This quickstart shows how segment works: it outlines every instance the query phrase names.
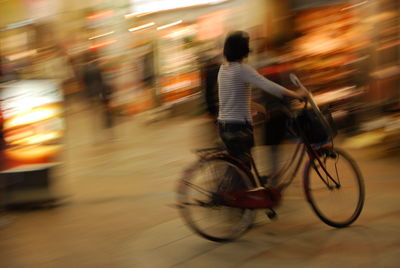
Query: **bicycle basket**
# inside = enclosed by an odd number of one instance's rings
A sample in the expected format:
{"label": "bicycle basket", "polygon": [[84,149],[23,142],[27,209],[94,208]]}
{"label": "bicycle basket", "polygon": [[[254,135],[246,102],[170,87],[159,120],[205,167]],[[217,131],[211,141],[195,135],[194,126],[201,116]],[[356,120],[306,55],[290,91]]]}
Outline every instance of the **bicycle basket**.
{"label": "bicycle basket", "polygon": [[321,109],[322,114],[326,120],[327,125],[323,123],[314,110],[304,110],[296,117],[295,131],[297,135],[304,138],[309,142],[313,144],[318,143],[324,142],[333,139],[335,135],[336,137],[337,131],[329,109],[325,108],[326,109]]}

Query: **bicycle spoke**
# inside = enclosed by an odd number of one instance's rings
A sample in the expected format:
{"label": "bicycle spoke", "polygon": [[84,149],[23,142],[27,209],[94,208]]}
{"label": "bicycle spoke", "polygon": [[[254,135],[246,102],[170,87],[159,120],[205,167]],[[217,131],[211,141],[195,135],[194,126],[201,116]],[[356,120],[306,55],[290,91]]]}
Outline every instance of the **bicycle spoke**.
{"label": "bicycle spoke", "polygon": [[212,196],[212,193],[209,191],[203,189],[203,188],[196,185],[192,183],[187,181],[183,181],[185,185],[190,187],[205,195],[210,196]]}
{"label": "bicycle spoke", "polygon": [[318,168],[322,166],[318,166],[314,164],[313,163],[313,167],[318,176],[321,180],[327,187],[327,188],[331,190],[332,188],[332,187],[329,183],[329,178],[327,173],[325,171],[325,173],[327,177],[327,179],[325,179],[319,170],[320,169]]}
{"label": "bicycle spoke", "polygon": [[[336,188],[339,188],[340,186],[340,184],[334,179],[326,168],[326,163],[322,164],[321,159],[318,157],[316,158],[319,163],[321,168],[326,175],[327,176],[326,181],[323,177],[314,162],[313,161],[314,168],[317,173],[321,179],[327,186],[330,189],[333,187],[329,185],[329,181],[333,182],[334,183]],[[325,157],[328,158],[328,156]]]}

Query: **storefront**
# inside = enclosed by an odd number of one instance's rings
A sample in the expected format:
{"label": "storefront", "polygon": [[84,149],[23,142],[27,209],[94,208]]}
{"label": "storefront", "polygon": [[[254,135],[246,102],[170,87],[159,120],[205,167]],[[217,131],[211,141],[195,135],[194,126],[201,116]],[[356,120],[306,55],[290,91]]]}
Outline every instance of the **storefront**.
{"label": "storefront", "polygon": [[400,10],[400,5],[399,1],[387,0],[377,0],[369,6],[370,16],[365,20],[371,27],[371,32],[374,42],[371,47],[372,51],[371,54],[373,65],[371,76],[371,91],[368,100],[377,105],[383,106],[384,110],[391,109],[396,106],[399,107],[400,99]]}
{"label": "storefront", "polygon": [[334,116],[341,126],[359,133],[365,130],[379,133],[379,141],[384,142],[387,138],[393,141],[394,133],[398,134],[400,94],[399,30],[399,1],[378,1],[340,1],[336,3],[327,5],[325,1],[316,1],[319,5],[295,10],[294,14],[295,38],[292,43],[292,56],[295,69],[300,73],[305,84],[313,90],[321,104],[328,104],[334,112]]}
{"label": "storefront", "polygon": [[196,47],[195,41],[197,33],[196,24],[177,27],[161,33],[158,42],[158,47],[159,69],[160,73],[159,78],[159,91],[158,93],[161,98],[162,103],[166,103],[180,99],[189,96],[198,92],[200,85],[200,67],[198,61],[198,47]]}
{"label": "storefront", "polygon": [[5,205],[16,205],[29,203],[52,202],[58,198],[52,191],[52,172],[61,164],[60,159],[63,148],[64,124],[63,111],[63,95],[56,80],[22,80],[7,83],[0,85],[1,115],[1,134],[2,142],[0,179],[5,183],[5,194],[4,199]]}
{"label": "storefront", "polygon": [[[200,43],[198,17],[215,10],[216,7],[195,7],[187,6],[184,2],[180,3],[171,3],[165,7],[162,11],[155,1],[147,1],[147,3],[139,1],[132,1],[132,15],[127,15],[127,21],[131,23],[129,30],[131,34],[133,47],[131,54],[135,55],[136,84],[141,86],[135,90],[141,94],[135,94],[136,100],[136,105],[141,107],[131,109],[132,112],[140,111],[144,107],[143,103],[148,103],[148,97],[151,96],[153,106],[164,105],[169,105],[193,97],[200,91],[201,81],[199,58],[201,48]],[[139,99],[143,98],[141,105]]]}
{"label": "storefront", "polygon": [[58,12],[57,8],[48,1],[1,1],[0,6],[2,13],[0,24],[0,40],[1,74],[0,94],[2,125],[2,144],[0,176],[5,185],[4,205],[11,205],[27,203],[55,201],[56,197],[52,191],[51,186],[53,168],[59,165],[58,157],[62,152],[62,138],[64,133],[63,114],[63,97],[60,80],[45,80],[45,78],[65,78],[65,73],[58,77],[61,68],[54,68],[54,55],[58,54],[57,45],[57,32],[54,27],[52,15]]}
{"label": "storefront", "polygon": [[269,29],[275,28],[273,21],[278,21],[281,26],[287,26],[279,31],[269,32],[266,48],[267,55],[258,55],[258,66],[260,72],[270,78],[279,76],[284,83],[289,77],[284,77],[289,71],[297,72],[304,84],[312,90],[318,102],[322,105],[329,105],[339,126],[354,133],[364,129],[363,124],[375,118],[379,118],[399,106],[400,99],[399,66],[399,30],[399,5],[398,1],[335,1],[311,0],[309,1],[285,1],[276,7],[276,12],[267,18]]}
{"label": "storefront", "polygon": [[5,25],[0,32],[0,47],[1,65],[3,77],[1,78],[3,81],[7,81],[17,79],[21,76],[23,76],[26,71],[26,67],[30,66],[32,57],[37,54],[37,46],[35,41],[37,37],[37,33],[34,21],[30,20],[26,20],[15,23]]}
{"label": "storefront", "polygon": [[[239,0],[237,1],[201,1],[195,6],[187,6],[188,1],[174,1],[168,4],[166,9],[161,9],[162,5],[156,1],[132,1],[132,13],[127,15],[127,20],[130,24],[129,30],[132,35],[132,43],[134,47],[144,49],[144,46],[151,46],[151,52],[147,52],[145,56],[140,56],[138,63],[142,65],[141,69],[144,71],[145,80],[154,82],[153,91],[153,104],[158,105],[169,105],[196,98],[201,98],[201,71],[203,58],[212,54],[221,54],[223,39],[226,33],[232,30],[250,30],[263,23],[261,14],[265,11],[265,1],[253,1],[250,5],[245,1]],[[146,36],[146,45],[137,45],[144,36]],[[137,54],[138,52],[132,50],[131,53]],[[180,3],[182,6],[173,6]],[[143,93],[143,89],[138,89]],[[143,94],[148,96],[151,94]]]}

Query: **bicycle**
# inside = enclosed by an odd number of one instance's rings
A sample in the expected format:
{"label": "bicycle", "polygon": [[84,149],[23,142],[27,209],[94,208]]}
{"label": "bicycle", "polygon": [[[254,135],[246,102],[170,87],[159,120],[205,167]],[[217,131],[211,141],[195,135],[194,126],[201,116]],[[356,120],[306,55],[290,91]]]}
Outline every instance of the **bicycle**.
{"label": "bicycle", "polygon": [[[359,217],[363,207],[365,196],[363,177],[355,161],[344,151],[333,146],[334,132],[332,126],[316,104],[310,92],[303,108],[299,111],[291,113],[292,121],[290,129],[292,133],[296,133],[299,139],[293,154],[288,162],[276,174],[271,174],[269,179],[278,179],[280,182],[277,187],[262,186],[262,177],[259,173],[252,156],[250,169],[238,159],[231,156],[222,148],[209,148],[198,150],[199,160],[183,172],[183,176],[178,183],[178,207],[181,215],[190,228],[199,235],[207,239],[218,242],[225,242],[234,240],[238,238],[251,228],[255,217],[255,209],[266,209],[268,218],[275,218],[276,214],[274,209],[279,205],[284,191],[293,181],[307,155],[308,159],[304,167],[303,178],[303,186],[306,199],[315,213],[325,224],[338,228],[349,226]],[[303,117],[311,112],[326,134],[324,146],[315,145],[315,137],[310,140],[311,134]],[[326,200],[323,198],[332,198],[339,192],[344,195],[346,203],[341,207],[340,199],[335,198]],[[305,88],[296,76],[292,74],[291,81],[298,86]],[[205,211],[205,215],[196,213]],[[344,173],[345,177],[338,175]],[[291,172],[290,167],[295,167]],[[341,167],[342,161],[345,166]]]}

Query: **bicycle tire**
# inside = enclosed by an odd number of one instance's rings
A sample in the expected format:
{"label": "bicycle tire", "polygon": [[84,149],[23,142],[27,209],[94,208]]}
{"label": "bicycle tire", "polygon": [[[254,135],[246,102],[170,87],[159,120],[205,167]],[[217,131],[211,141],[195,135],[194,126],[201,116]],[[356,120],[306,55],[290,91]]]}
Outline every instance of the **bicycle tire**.
{"label": "bicycle tire", "polygon": [[[329,157],[330,160],[335,159],[335,169],[332,173],[330,165],[324,163],[326,171],[322,167],[318,167],[319,163],[316,159],[311,160],[306,164],[304,172],[304,189],[307,200],[318,217],[326,224],[333,227],[340,228],[346,227],[353,223],[360,215],[363,208],[365,197],[365,188],[362,175],[355,161],[344,151],[336,148],[330,148],[326,154],[330,154],[330,156],[326,155],[322,157]],[[350,202],[343,207],[340,207],[340,200],[338,200],[339,194],[332,203],[327,203],[333,210],[337,210],[337,219],[328,212],[327,209],[323,208],[322,201],[317,200],[322,196],[317,190],[317,188],[321,191],[326,189],[332,197],[336,192],[334,191],[344,190],[340,193],[346,198],[355,202]],[[317,187],[318,183],[317,177],[321,182],[321,176],[327,176],[325,177],[329,182],[327,172],[338,182],[340,186],[336,186],[331,189],[324,183],[322,183],[320,188]],[[344,182],[348,183],[350,177],[347,173],[352,173],[355,185],[353,200],[351,198],[351,192],[349,195],[350,199],[345,196],[347,190],[343,186]],[[337,164],[342,158],[347,164],[348,169],[346,171],[346,180],[340,181],[338,168]],[[343,217],[345,209],[351,211]],[[316,178],[311,177],[312,172],[316,174]],[[344,173],[344,170],[340,170],[341,174]],[[350,203],[354,206],[349,206]],[[331,184],[332,187],[335,184]],[[320,173],[317,172],[318,169]]]}
{"label": "bicycle tire", "polygon": [[[197,177],[203,171],[208,168],[220,167],[217,171],[224,174],[221,181],[221,176],[216,176],[216,178],[210,178],[213,176],[206,176],[205,179],[210,179],[210,189],[201,189],[214,193],[223,186],[225,190],[233,189],[233,187],[245,187],[248,189],[254,188],[254,181],[252,175],[236,161],[227,154],[219,154],[203,158],[187,170],[178,184],[178,206],[181,216],[187,224],[194,232],[207,239],[216,242],[227,242],[232,241],[238,238],[251,228],[255,215],[254,210],[229,207],[217,203],[219,202],[212,203],[212,195],[208,196],[204,193],[204,198],[210,198],[210,201],[195,200],[195,203],[191,203],[190,196],[192,190],[194,190]],[[231,226],[226,226],[226,231],[221,228],[214,228],[217,230],[208,229],[206,220],[214,221],[217,217],[228,218],[237,214],[238,217],[232,218]],[[202,207],[216,213],[207,217],[197,219],[194,214],[195,206]],[[235,182],[235,186],[230,181],[225,171],[220,168],[225,167],[235,171],[239,174],[240,182]],[[218,227],[211,224],[210,227]],[[197,184],[196,187],[202,187]],[[204,179],[200,176],[200,180]]]}

